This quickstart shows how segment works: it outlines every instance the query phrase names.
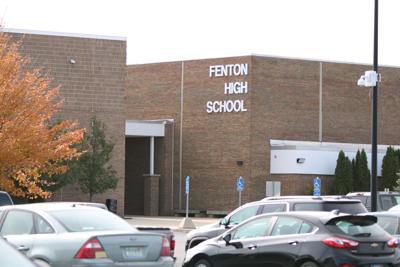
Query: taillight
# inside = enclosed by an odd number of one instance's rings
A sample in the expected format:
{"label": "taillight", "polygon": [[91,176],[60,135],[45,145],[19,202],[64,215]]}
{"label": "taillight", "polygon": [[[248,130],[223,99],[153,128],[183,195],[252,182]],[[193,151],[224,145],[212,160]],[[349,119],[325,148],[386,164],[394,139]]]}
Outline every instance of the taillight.
{"label": "taillight", "polygon": [[170,243],[168,239],[166,237],[162,237],[162,245],[160,253],[160,256],[170,256],[170,251],[171,251],[170,247]]}
{"label": "taillight", "polygon": [[353,265],[352,264],[344,263],[345,264],[341,264],[340,267],[353,267]]}
{"label": "taillight", "polygon": [[83,245],[77,253],[76,252],[75,258],[78,259],[92,259],[107,258],[107,256],[104,249],[101,244],[97,238],[92,238],[83,244]]}
{"label": "taillight", "polygon": [[344,249],[353,249],[357,248],[358,244],[358,242],[351,240],[346,239],[337,237],[330,237],[328,238],[323,240],[322,242],[326,245],[333,248]]}
{"label": "taillight", "polygon": [[396,238],[392,238],[387,242],[387,246],[391,248],[396,248],[398,245],[398,240]]}
{"label": "taillight", "polygon": [[175,240],[173,236],[172,239],[170,241],[170,247],[171,251],[174,251],[175,249]]}

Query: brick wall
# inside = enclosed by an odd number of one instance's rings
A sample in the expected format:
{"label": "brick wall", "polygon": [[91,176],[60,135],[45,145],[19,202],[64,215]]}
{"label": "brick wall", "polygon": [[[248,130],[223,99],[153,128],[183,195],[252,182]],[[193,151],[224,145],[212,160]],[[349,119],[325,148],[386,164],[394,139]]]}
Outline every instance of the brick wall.
{"label": "brick wall", "polygon": [[[270,139],[278,139],[308,141],[319,141],[320,62],[256,56],[246,57],[184,61],[183,88],[183,114],[181,118],[180,99],[182,62],[174,62],[128,66],[128,78],[126,115],[128,119],[150,119],[173,118],[175,135],[173,184],[174,208],[179,208],[179,191],[184,192],[184,179],[188,174],[191,178],[190,208],[201,210],[228,210],[237,206],[238,196],[234,183],[239,175],[245,177],[245,188],[242,194],[242,201],[247,202],[259,199],[265,196],[265,181],[282,181],[282,195],[303,194],[311,190],[313,175],[270,175]],[[371,105],[367,88],[360,88],[355,84],[362,73],[371,67],[349,64],[322,62],[322,142],[370,143],[370,121]],[[400,70],[396,68],[381,68],[383,83],[380,87],[379,104],[379,144],[399,144],[400,139],[397,133],[400,123],[397,108],[400,97],[397,89],[400,84]],[[243,98],[249,111],[237,113],[217,113],[209,114],[205,111],[206,101]],[[249,63],[249,75],[244,77],[209,77],[209,66],[235,63]],[[249,94],[229,96],[223,94],[223,84],[230,81],[248,81]],[[322,192],[328,193],[332,178],[328,176],[320,176],[322,180]],[[182,122],[182,175],[179,170],[181,120]],[[185,195],[181,194],[181,208],[185,208]],[[236,160],[243,160],[243,166],[237,166]]]}
{"label": "brick wall", "polygon": [[[13,39],[21,41],[21,53],[30,57],[32,66],[43,68],[43,72],[52,78],[54,87],[60,85],[60,94],[66,100],[59,117],[66,119],[78,119],[83,127],[87,127],[89,119],[92,115],[96,115],[98,119],[105,123],[107,128],[107,137],[115,143],[111,162],[120,178],[117,189],[95,196],[94,200],[104,203],[106,198],[116,198],[118,202],[118,213],[123,215],[124,201],[124,193],[125,135],[124,130],[125,119],[123,111],[126,74],[126,41],[122,40],[87,38],[37,34],[10,33]],[[72,185],[56,195],[56,199],[88,201],[88,196],[83,194]],[[70,63],[71,59],[75,60],[75,64]]]}

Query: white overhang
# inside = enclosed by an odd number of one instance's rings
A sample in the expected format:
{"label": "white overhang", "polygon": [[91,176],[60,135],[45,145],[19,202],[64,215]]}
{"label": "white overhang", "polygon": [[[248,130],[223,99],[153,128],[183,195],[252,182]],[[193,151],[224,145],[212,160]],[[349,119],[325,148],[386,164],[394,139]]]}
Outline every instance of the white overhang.
{"label": "white overhang", "polygon": [[[302,141],[280,140],[274,140],[270,139],[270,170],[271,174],[300,174],[333,175],[334,173],[339,152],[342,150],[350,160],[354,158],[358,150],[364,149],[367,155],[369,169],[371,169],[371,144],[365,144],[340,143],[320,142]],[[379,145],[378,148],[377,162],[378,166],[378,176],[381,175],[381,170],[382,160],[386,152],[388,145]],[[393,148],[398,149],[400,148],[398,145],[392,145]]]}
{"label": "white overhang", "polygon": [[126,120],[125,125],[125,137],[145,136],[164,137],[165,135],[165,127],[166,121],[164,120]]}

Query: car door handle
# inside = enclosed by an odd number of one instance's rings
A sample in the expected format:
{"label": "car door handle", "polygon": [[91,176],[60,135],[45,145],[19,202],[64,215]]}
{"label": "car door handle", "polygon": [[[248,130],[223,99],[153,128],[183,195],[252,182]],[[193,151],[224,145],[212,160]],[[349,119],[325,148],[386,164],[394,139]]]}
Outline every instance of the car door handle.
{"label": "car door handle", "polygon": [[251,245],[250,246],[249,244],[248,249],[253,250],[255,250],[257,247],[257,245],[253,244]]}
{"label": "car door handle", "polygon": [[292,241],[287,244],[289,244],[294,246],[298,245],[299,242],[297,241]]}
{"label": "car door handle", "polygon": [[19,245],[17,249],[20,251],[28,251],[29,249],[30,248],[22,245],[20,247]]}

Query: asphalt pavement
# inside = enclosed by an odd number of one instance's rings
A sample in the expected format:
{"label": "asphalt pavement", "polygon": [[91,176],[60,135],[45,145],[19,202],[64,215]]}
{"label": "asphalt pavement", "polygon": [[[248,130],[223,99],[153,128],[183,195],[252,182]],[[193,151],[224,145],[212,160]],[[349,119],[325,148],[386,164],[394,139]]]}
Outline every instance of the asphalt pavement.
{"label": "asphalt pavement", "polygon": [[[175,238],[176,243],[175,252],[176,261],[174,267],[181,267],[182,265],[185,254],[186,233],[193,229],[188,229],[180,228],[180,225],[184,217],[174,217],[160,216],[156,217],[144,216],[130,216],[125,216],[125,220],[131,224],[137,227],[168,227],[174,232]],[[191,220],[196,228],[209,224],[218,223],[219,218],[214,218],[190,217]]]}

